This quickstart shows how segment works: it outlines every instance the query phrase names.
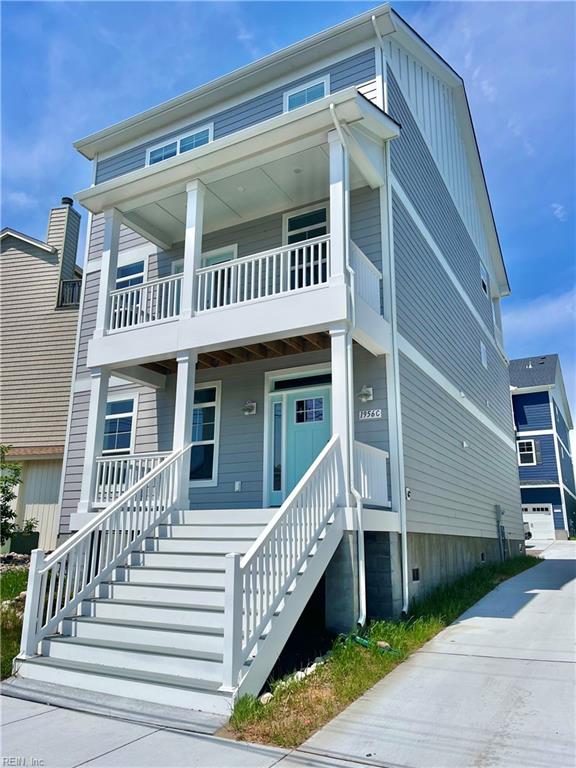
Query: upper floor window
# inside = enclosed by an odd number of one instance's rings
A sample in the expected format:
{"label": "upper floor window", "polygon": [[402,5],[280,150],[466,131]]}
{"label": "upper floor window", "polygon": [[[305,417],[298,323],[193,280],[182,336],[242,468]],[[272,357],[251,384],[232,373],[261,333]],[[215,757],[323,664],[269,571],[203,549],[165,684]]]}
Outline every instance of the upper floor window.
{"label": "upper floor window", "polygon": [[329,84],[328,77],[313,81],[284,92],[284,112],[291,111],[324,97],[329,91]]}
{"label": "upper floor window", "polygon": [[144,281],[145,265],[143,260],[119,266],[117,269],[116,278],[116,289],[120,289],[142,284]]}
{"label": "upper floor window", "polygon": [[213,125],[211,124],[191,133],[186,133],[173,139],[168,142],[155,146],[147,150],[147,164],[151,165],[206,144],[213,140]]}
{"label": "upper floor window", "polygon": [[307,209],[285,217],[285,240],[286,244],[290,244],[326,235],[328,231],[327,207]]}
{"label": "upper floor window", "polygon": [[518,450],[518,463],[522,466],[532,466],[536,465],[536,454],[534,440],[526,440],[522,441],[519,441],[517,446]]}
{"label": "upper floor window", "polygon": [[133,440],[134,412],[134,398],[124,398],[126,399],[113,400],[108,402],[106,408],[103,450],[103,454],[129,454],[132,448]]}
{"label": "upper floor window", "polygon": [[489,289],[489,276],[487,271],[484,265],[480,263],[480,270],[481,284],[482,290],[486,296],[490,296]]}
{"label": "upper floor window", "polygon": [[487,369],[488,367],[488,361],[487,350],[486,346],[483,341],[480,341],[480,347],[481,359],[483,367]]}

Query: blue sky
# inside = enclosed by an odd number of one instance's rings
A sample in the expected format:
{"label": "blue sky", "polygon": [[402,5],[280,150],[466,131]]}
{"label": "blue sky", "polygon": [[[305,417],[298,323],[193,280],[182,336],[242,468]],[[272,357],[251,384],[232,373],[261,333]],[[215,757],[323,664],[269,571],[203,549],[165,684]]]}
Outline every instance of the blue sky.
{"label": "blue sky", "polygon": [[[74,140],[183,92],[297,40],[372,7],[373,3],[327,2],[178,3],[104,2],[3,2],[2,10],[2,223],[44,239],[48,208],[90,184],[90,164],[71,148]],[[575,4],[554,2],[398,2],[393,6],[465,79],[499,233],[513,291],[512,297],[504,302],[506,346],[510,358],[559,351],[576,417],[575,306],[576,247],[575,206]]]}

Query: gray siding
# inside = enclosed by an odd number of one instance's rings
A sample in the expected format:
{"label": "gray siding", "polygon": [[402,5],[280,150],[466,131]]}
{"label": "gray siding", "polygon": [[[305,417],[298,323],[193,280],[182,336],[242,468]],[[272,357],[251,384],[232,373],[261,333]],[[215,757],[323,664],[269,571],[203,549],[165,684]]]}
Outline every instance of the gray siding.
{"label": "gray siding", "polygon": [[412,490],[412,498],[407,504],[408,530],[412,532],[436,533],[493,538],[496,534],[495,505],[500,504],[506,511],[504,524],[512,539],[523,540],[520,496],[516,453],[447,394],[408,359],[400,355],[400,369],[405,470],[406,486]]}
{"label": "gray siding", "polygon": [[[92,217],[92,221],[89,239],[88,260],[100,258],[102,254],[104,235],[104,214],[97,214]],[[156,249],[145,238],[135,233],[122,224],[120,233],[119,250],[125,250],[144,245],[149,244],[152,249]]]}
{"label": "gray siding", "polygon": [[[507,365],[493,346],[429,247],[400,201],[394,195],[393,204],[398,326],[401,334],[411,343],[479,408],[497,424],[512,435],[512,419]],[[484,368],[481,361],[480,341],[485,343],[488,359],[488,369]]]}
{"label": "gray siding", "polygon": [[391,168],[445,258],[469,296],[473,304],[489,328],[493,330],[491,300],[482,292],[480,272],[480,257],[429,150],[402,95],[398,85],[389,69],[388,74],[389,112],[401,125],[400,137],[391,142]]}
{"label": "gray siding", "polygon": [[70,514],[76,512],[80,496],[84,461],[86,428],[87,428],[90,393],[86,392],[74,393],[70,421],[68,425],[68,443],[67,452],[65,456],[64,481],[63,485],[59,529],[60,534],[67,534],[69,530]]}
{"label": "gray siding", "polygon": [[148,141],[101,161],[97,165],[96,180],[97,184],[145,166],[147,149],[207,123],[213,122],[215,140],[283,113],[283,92],[313,79],[329,74],[330,80],[331,92],[336,92],[351,86],[361,84],[375,77],[375,65],[374,48],[367,50],[284,85],[271,90],[199,121],[192,121],[188,125]]}

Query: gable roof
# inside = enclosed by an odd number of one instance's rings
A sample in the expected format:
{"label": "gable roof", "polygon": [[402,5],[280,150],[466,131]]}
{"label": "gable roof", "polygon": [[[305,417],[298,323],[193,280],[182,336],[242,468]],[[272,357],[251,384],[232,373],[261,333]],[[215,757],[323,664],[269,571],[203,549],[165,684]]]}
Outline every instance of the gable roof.
{"label": "gable roof", "polygon": [[44,250],[49,253],[55,253],[57,249],[44,242],[15,230],[5,226],[0,233],[0,240],[6,237],[12,237]]}
{"label": "gable roof", "polygon": [[553,386],[556,380],[556,376],[559,359],[557,354],[551,354],[552,355],[537,356],[512,360],[510,360],[509,367],[510,382],[513,387],[518,388],[523,388],[543,386]]}

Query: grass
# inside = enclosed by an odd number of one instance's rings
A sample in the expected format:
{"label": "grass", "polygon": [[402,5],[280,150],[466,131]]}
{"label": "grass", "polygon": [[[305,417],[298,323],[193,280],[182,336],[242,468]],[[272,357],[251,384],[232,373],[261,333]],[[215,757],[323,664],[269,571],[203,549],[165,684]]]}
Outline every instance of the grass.
{"label": "grass", "polygon": [[[19,651],[22,624],[21,619],[16,609],[12,607],[4,607],[0,614],[1,645],[0,650],[0,679],[4,679],[12,674],[12,661]],[[12,599],[26,589],[28,574],[27,569],[12,569],[0,574],[0,597],[2,601]]]}
{"label": "grass", "polygon": [[[412,605],[409,618],[392,621],[374,621],[361,632],[369,647],[358,644],[353,635],[337,638],[327,661],[312,676],[279,688],[279,681],[271,684],[272,700],[265,706],[254,696],[243,696],[236,704],[225,735],[242,740],[288,747],[297,747],[310,736],[419,648],[500,583],[537,564],[539,560],[532,556],[520,556],[501,563],[480,567],[449,585],[438,588],[421,601]],[[377,641],[386,641],[391,649],[383,652],[376,645]]]}

